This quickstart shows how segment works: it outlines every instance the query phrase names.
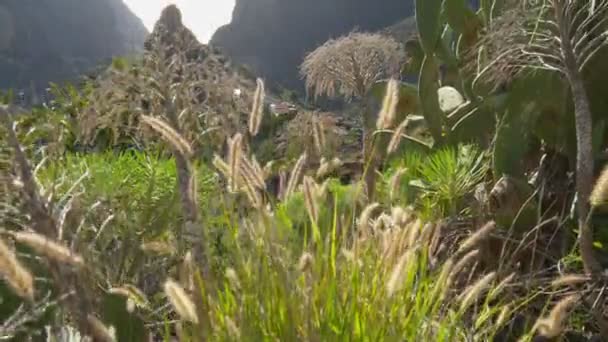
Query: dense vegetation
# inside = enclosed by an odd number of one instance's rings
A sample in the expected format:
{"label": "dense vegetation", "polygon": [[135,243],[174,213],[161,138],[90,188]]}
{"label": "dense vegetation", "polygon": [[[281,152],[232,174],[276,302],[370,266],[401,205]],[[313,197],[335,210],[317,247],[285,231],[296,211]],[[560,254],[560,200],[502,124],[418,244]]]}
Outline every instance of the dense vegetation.
{"label": "dense vegetation", "polygon": [[[83,89],[55,87],[55,103],[26,112],[13,105],[11,93],[2,98],[0,135],[0,338],[21,341],[26,339],[116,341],[172,340],[187,341],[348,341],[352,340],[459,341],[514,341],[601,340],[608,335],[606,296],[605,204],[608,200],[608,172],[602,172],[606,146],[606,103],[601,92],[608,12],[608,1],[547,0],[535,2],[483,1],[476,12],[463,1],[416,0],[417,37],[403,46],[386,36],[356,32],[327,42],[308,55],[300,70],[311,94],[349,100],[363,132],[355,158],[318,112],[303,112],[289,123],[287,154],[264,153],[284,122],[267,112],[265,83],[260,79],[241,97],[199,67],[200,49],[184,44],[177,8],[167,8],[140,61],[117,59],[107,73]],[[347,160],[353,160],[358,172],[342,176]],[[400,81],[414,75],[416,84]]]}

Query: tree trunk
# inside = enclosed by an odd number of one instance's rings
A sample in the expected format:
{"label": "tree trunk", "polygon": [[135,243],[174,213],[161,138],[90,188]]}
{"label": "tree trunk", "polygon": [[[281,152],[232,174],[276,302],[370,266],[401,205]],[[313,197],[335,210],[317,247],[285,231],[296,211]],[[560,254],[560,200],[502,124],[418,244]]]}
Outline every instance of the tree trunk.
{"label": "tree trunk", "polygon": [[576,179],[577,207],[579,234],[578,239],[580,251],[586,274],[592,274],[602,271],[601,267],[594,255],[593,248],[593,229],[588,220],[590,208],[589,200],[593,186],[594,167],[593,152],[592,116],[589,101],[583,80],[577,64],[573,49],[567,36],[563,34],[562,39],[566,75],[572,92],[575,113],[575,124],[577,145],[576,166]]}
{"label": "tree trunk", "polygon": [[593,186],[593,176],[594,164],[592,146],[592,117],[585,87],[579,72],[568,74],[568,78],[571,86],[575,108],[575,120],[577,144],[576,177],[577,205],[578,216],[580,253],[583,261],[585,272],[589,274],[597,272],[601,272],[601,267],[595,257],[593,250],[593,229],[588,219],[590,207],[589,200]]}

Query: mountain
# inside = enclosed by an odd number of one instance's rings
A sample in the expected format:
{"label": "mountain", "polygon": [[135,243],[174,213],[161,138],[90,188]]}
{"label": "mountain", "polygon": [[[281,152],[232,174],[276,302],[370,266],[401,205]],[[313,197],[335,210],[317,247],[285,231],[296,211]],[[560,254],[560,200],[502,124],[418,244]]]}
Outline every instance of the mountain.
{"label": "mountain", "polygon": [[231,23],[218,29],[211,40],[211,44],[219,46],[236,62],[249,65],[255,72],[271,81],[278,83],[288,88],[301,89],[302,85],[298,72],[298,68],[306,54],[330,38],[345,34],[356,28],[363,31],[378,31],[414,14],[414,1],[410,0],[243,0],[237,0]]}
{"label": "mountain", "polygon": [[44,87],[50,81],[59,81],[71,79],[95,67],[101,62],[117,55],[124,55],[140,51],[148,33],[144,25],[121,0],[1,0],[0,5],[0,88],[29,88],[33,83],[39,88]]}

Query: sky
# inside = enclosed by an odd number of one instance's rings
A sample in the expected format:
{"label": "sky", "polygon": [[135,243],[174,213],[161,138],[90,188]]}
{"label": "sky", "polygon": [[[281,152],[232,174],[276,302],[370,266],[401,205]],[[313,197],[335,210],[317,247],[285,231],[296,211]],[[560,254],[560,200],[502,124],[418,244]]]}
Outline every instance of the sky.
{"label": "sky", "polygon": [[201,42],[207,43],[217,28],[230,22],[235,0],[124,0],[131,9],[144,23],[149,30],[152,30],[154,24],[158,19],[163,8],[169,4],[176,4],[182,13],[184,24],[193,31]]}

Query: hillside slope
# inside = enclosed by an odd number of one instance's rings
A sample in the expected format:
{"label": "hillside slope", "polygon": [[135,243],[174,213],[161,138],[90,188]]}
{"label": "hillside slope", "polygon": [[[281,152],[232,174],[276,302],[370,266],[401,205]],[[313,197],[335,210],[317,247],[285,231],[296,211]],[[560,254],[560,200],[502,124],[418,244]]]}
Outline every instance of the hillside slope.
{"label": "hillside slope", "polygon": [[237,0],[232,22],[218,30],[212,38],[211,43],[220,47],[237,62],[249,65],[259,74],[270,80],[291,88],[298,88],[302,86],[298,73],[298,68],[305,54],[332,37],[340,36],[354,29],[377,31],[413,14],[413,1],[395,0],[310,0],[306,1],[296,0]]}
{"label": "hillside slope", "polygon": [[48,81],[58,81],[70,79],[94,67],[101,61],[116,55],[124,55],[140,50],[148,33],[140,19],[135,16],[121,0],[2,0],[0,6],[0,88],[27,88],[34,82],[38,88],[44,87]]}

